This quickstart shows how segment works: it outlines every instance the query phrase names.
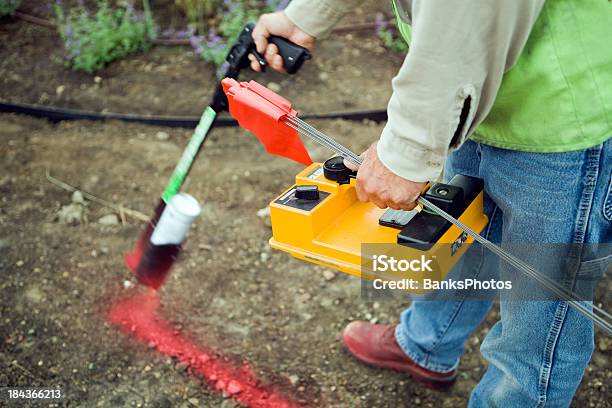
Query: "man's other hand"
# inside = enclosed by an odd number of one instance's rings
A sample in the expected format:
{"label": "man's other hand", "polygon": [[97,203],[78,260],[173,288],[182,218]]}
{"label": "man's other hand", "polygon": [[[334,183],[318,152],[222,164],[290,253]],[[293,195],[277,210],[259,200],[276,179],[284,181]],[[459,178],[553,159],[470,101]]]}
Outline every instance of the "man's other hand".
{"label": "man's other hand", "polygon": [[414,182],[403,178],[393,173],[379,160],[377,152],[377,143],[375,142],[360,156],[363,160],[362,165],[358,167],[345,159],[345,165],[353,170],[357,170],[356,187],[356,191],[358,199],[363,202],[370,201],[380,208],[385,208],[389,207],[395,209],[410,210],[416,207],[416,201],[422,191],[427,183],[423,182]]}
{"label": "man's other hand", "polygon": [[[283,67],[283,62],[282,58],[278,53],[278,48],[273,44],[268,43],[268,39],[270,35],[275,35],[286,39],[311,51],[314,47],[316,39],[303,31],[292,22],[287,16],[284,11],[274,12],[276,13],[264,14],[260,17],[253,31],[252,35],[258,52],[263,55],[270,67],[279,72],[286,73]],[[251,68],[255,71],[260,72],[261,68],[254,55],[248,55],[251,62]]]}

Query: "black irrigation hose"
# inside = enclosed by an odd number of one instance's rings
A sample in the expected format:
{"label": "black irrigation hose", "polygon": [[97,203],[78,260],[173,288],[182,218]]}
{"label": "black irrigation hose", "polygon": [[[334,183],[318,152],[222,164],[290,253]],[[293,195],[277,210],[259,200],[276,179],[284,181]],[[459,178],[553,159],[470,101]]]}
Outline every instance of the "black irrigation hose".
{"label": "black irrigation hose", "polygon": [[[163,116],[111,113],[103,113],[65,108],[52,107],[33,104],[0,102],[0,112],[22,114],[46,119],[55,123],[68,120],[90,120],[94,121],[109,120],[118,120],[149,125],[185,128],[195,128],[199,121],[199,117],[175,116]],[[376,122],[382,122],[387,120],[386,110],[372,110],[341,112],[334,112],[322,114],[309,114],[301,115],[301,119],[341,119],[355,121],[370,120]],[[55,28],[55,24],[51,21],[17,10],[14,15],[22,20],[48,28]],[[334,30],[340,32],[375,28],[376,23],[368,22],[338,27]],[[237,126],[236,120],[226,117],[216,118],[216,126],[221,127]],[[188,41],[180,39],[160,39],[156,41],[161,45],[187,45]]]}
{"label": "black irrigation hose", "polygon": [[[107,120],[118,120],[149,125],[180,128],[196,128],[200,118],[195,116],[164,116],[97,112],[47,106],[33,104],[0,102],[0,112],[21,114],[46,119],[55,123],[63,121],[80,120],[102,121]],[[300,118],[307,120],[316,119],[341,119],[355,121],[369,120],[375,122],[382,122],[387,120],[387,113],[385,108],[378,110],[370,110],[326,113],[320,114],[308,114],[300,115]],[[219,127],[230,127],[237,126],[237,122],[233,119],[228,117],[219,117],[214,124]]]}

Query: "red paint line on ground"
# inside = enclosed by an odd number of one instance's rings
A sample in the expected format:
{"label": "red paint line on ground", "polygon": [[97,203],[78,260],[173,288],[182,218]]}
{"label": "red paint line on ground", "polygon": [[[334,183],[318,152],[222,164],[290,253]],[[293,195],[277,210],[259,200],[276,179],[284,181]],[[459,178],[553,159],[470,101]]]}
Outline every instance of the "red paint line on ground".
{"label": "red paint line on ground", "polygon": [[292,408],[301,406],[284,398],[281,394],[268,387],[260,385],[251,368],[246,364],[238,368],[224,361],[211,352],[182,336],[167,323],[157,316],[159,301],[158,295],[154,290],[148,293],[137,295],[117,301],[111,308],[107,317],[109,322],[117,326],[123,331],[148,344],[153,344],[158,352],[177,359],[187,364],[195,372],[201,374],[210,386],[240,403],[253,408]]}

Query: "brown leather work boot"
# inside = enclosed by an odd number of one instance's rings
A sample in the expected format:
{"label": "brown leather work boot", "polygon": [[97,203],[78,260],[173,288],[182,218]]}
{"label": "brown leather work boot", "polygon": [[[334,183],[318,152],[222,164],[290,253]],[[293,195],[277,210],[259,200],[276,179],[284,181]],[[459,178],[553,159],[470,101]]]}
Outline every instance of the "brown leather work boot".
{"label": "brown leather work boot", "polygon": [[364,321],[354,321],[347,325],[342,336],[343,343],[356,358],[374,367],[387,368],[406,373],[420,383],[429,388],[441,390],[450,387],[456,379],[456,369],[443,373],[431,371],[418,365],[402,351],[395,338],[395,325],[372,324]]}

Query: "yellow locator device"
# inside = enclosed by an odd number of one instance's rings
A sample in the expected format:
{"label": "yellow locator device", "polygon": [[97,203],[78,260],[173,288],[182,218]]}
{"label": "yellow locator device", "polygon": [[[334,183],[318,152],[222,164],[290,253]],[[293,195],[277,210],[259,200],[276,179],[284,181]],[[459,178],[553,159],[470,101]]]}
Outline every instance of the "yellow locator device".
{"label": "yellow locator device", "polygon": [[[409,278],[421,283],[420,289],[412,290],[417,293],[426,292],[421,285],[424,279],[441,281],[466,251],[473,239],[458,228],[437,215],[422,209],[416,209],[411,211],[383,210],[370,203],[362,203],[357,198],[355,188],[355,173],[344,166],[342,157],[334,157],[323,163],[313,163],[298,174],[293,185],[270,203],[270,212],[273,235],[269,242],[272,247],[286,252],[300,259],[368,279],[384,278],[395,280]],[[475,231],[481,232],[489,220],[483,212],[483,181],[477,178],[457,175],[446,184],[434,182],[423,194],[428,200],[455,217]],[[388,263],[383,273],[375,260],[403,259],[410,270],[391,270]],[[420,263],[421,268],[415,267],[415,262]],[[422,268],[424,260],[428,268]]]}

